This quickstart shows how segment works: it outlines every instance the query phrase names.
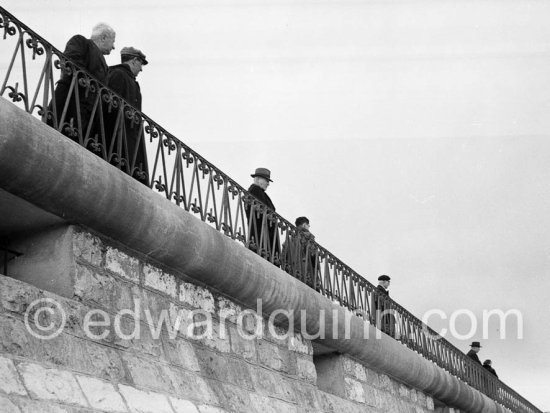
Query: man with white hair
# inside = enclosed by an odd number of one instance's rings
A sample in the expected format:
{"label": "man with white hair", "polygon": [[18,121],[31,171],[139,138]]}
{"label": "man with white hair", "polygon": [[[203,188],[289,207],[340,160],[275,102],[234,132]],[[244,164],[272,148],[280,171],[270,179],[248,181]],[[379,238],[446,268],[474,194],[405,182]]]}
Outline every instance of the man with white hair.
{"label": "man with white hair", "polygon": [[[78,142],[80,137],[76,134],[80,125],[83,134],[85,134],[90,119],[91,113],[97,94],[75,82],[75,87],[69,96],[71,83],[82,77],[75,75],[75,70],[83,69],[103,84],[107,80],[108,66],[103,55],[108,55],[114,48],[116,33],[110,26],[104,23],[99,23],[93,27],[91,37],[87,39],[81,35],[75,35],[66,44],[64,55],[73,63],[79,67],[77,69],[70,63],[62,66],[61,77],[56,86],[53,101],[48,109],[54,113],[49,113],[48,120],[49,124],[58,128],[62,132]],[[78,116],[75,93],[78,89],[79,96],[80,118]],[[66,114],[62,117],[67,100],[69,101]],[[54,124],[53,119],[54,115],[57,122]],[[73,128],[68,127],[71,123],[71,119]]]}

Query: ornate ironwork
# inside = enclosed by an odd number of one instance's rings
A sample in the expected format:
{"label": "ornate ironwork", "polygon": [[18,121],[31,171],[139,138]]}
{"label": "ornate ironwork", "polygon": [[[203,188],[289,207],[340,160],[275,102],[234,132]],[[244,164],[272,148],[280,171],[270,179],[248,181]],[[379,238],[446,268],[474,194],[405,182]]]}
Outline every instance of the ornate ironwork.
{"label": "ornate ironwork", "polygon": [[[141,180],[149,187],[239,243],[252,250],[323,295],[391,335],[408,347],[501,404],[515,411],[534,413],[540,411],[508,386],[474,363],[462,352],[390,298],[380,296],[373,285],[315,241],[304,236],[294,225],[266,207],[235,181],[170,133],[148,116],[130,105],[121,97],[94,78],[0,6],[0,24],[4,40],[13,40],[15,45],[1,83],[0,96],[6,96],[27,112],[38,116],[43,121],[129,175]],[[62,72],[71,79],[67,100],[57,107],[54,98],[56,73]],[[131,146],[128,130],[131,126],[140,130],[132,139],[146,142],[148,168],[137,160],[137,145]],[[393,312],[391,318],[380,317],[381,309]],[[75,105],[74,114],[69,110],[71,104]],[[28,57],[25,53],[29,49],[33,52]],[[81,106],[84,99],[88,107]],[[107,119],[112,123],[106,128]]]}

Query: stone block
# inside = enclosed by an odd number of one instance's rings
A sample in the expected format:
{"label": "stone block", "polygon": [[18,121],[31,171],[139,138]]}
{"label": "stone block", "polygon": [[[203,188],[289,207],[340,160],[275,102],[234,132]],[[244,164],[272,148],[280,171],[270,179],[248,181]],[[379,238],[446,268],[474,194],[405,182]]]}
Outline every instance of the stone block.
{"label": "stone block", "polygon": [[105,269],[121,277],[131,281],[137,284],[139,283],[139,273],[140,275],[139,266],[140,268],[139,261],[135,258],[130,256],[117,249],[108,246],[105,256]]}
{"label": "stone block", "polygon": [[172,367],[164,370],[164,373],[171,379],[172,386],[175,390],[175,394],[179,397],[195,401],[199,403],[218,404],[218,397],[213,389],[219,385],[219,381],[211,381],[200,376],[195,373],[188,372],[182,369]]}
{"label": "stone block", "polygon": [[313,349],[310,341],[305,339],[298,333],[292,332],[290,336],[289,335],[288,346],[289,350],[297,353],[309,355],[313,355]]}
{"label": "stone block", "polygon": [[120,353],[109,347],[91,342],[82,342],[81,349],[81,359],[82,357],[84,367],[81,371],[85,372],[95,377],[109,381],[122,382],[129,382],[130,378],[124,366]]}
{"label": "stone block", "polygon": [[347,398],[350,400],[362,403],[365,403],[365,395],[362,383],[359,381],[349,377],[344,377],[344,384]]}
{"label": "stone block", "polygon": [[134,384],[140,387],[167,392],[172,392],[173,390],[170,379],[164,372],[163,365],[154,362],[143,357],[139,357],[130,353],[124,353],[122,357]]}
{"label": "stone block", "polygon": [[193,308],[201,309],[211,313],[215,313],[215,303],[214,298],[211,292],[204,288],[191,283],[182,282],[180,286],[179,295],[179,300],[182,302],[187,304]]}
{"label": "stone block", "polygon": [[131,413],[174,413],[172,407],[171,407],[167,397],[163,394],[142,390],[126,385],[119,385],[119,390],[126,402],[129,408]]}
{"label": "stone block", "polygon": [[199,362],[201,374],[209,378],[216,379],[222,382],[236,385],[242,388],[253,389],[253,383],[248,364],[241,359],[230,357],[209,350],[196,348],[196,354]]}
{"label": "stone block", "polygon": [[318,412],[322,411],[321,406],[319,399],[319,392],[316,386],[300,383],[296,383],[296,385],[292,385],[293,391],[294,389],[296,403],[300,406],[302,411],[313,412]]}
{"label": "stone block", "polygon": [[206,346],[222,353],[229,353],[231,350],[231,345],[229,337],[229,332],[227,331],[227,327],[211,317],[205,317],[205,313],[201,313],[194,316],[193,324],[196,326],[193,330],[193,334],[189,338],[196,340]]}
{"label": "stone block", "polygon": [[[16,402],[20,409],[21,413],[89,413],[90,410],[80,408],[76,408],[71,406],[61,406],[54,403],[50,401],[43,401],[20,398],[14,401]],[[0,412],[2,412],[1,407]]]}
{"label": "stone block", "polygon": [[145,286],[160,292],[169,296],[172,298],[176,299],[178,295],[177,290],[177,284],[175,276],[166,273],[159,269],[148,264],[144,264],[143,268],[144,278],[144,284]]}
{"label": "stone block", "polygon": [[219,297],[217,300],[218,310],[218,314],[220,321],[223,319],[229,321],[233,323],[237,323],[237,319],[239,315],[243,310],[243,308],[228,299],[224,297]]}
{"label": "stone block", "polygon": [[217,396],[219,404],[229,411],[242,412],[247,411],[251,405],[251,400],[249,395],[249,391],[227,383],[218,383],[213,389]]}
{"label": "stone block", "polygon": [[20,380],[17,371],[13,362],[11,359],[0,357],[0,392],[8,394],[26,395],[27,393]]}
{"label": "stone block", "polygon": [[6,396],[0,395],[0,413],[21,413],[21,410],[8,398]]}
{"label": "stone block", "polygon": [[23,379],[25,387],[27,388],[31,397],[39,399],[59,401],[63,403],[80,405],[81,406],[89,406],[74,376],[70,372],[53,369],[47,369],[37,364],[25,363],[20,363],[17,368]]}
{"label": "stone block", "polygon": [[173,397],[169,397],[170,403],[171,404],[173,408],[175,413],[199,413],[199,411],[197,407],[190,401],[176,398]]}
{"label": "stone block", "polygon": [[364,366],[357,362],[349,358],[344,356],[343,359],[344,372],[349,375],[356,379],[364,382],[367,381],[367,377]]}
{"label": "stone block", "polygon": [[317,378],[317,374],[315,366],[312,360],[308,357],[296,357],[296,364],[297,376],[301,379],[312,384],[316,384]]}
{"label": "stone block", "polygon": [[122,398],[112,384],[92,377],[76,375],[77,380],[88,401],[93,408],[104,411],[117,413],[122,412],[128,412]]}
{"label": "stone block", "polygon": [[280,374],[268,369],[261,367],[251,367],[250,370],[255,391],[260,394],[278,398],[292,403],[296,403],[295,382],[287,379],[280,375]]}
{"label": "stone block", "polygon": [[73,236],[73,253],[75,257],[91,265],[99,267],[102,263],[103,259],[103,252],[104,246],[99,238],[85,231],[75,229]]}
{"label": "stone block", "polygon": [[200,405],[198,406],[200,413],[228,413],[228,411],[219,407],[206,405]]}
{"label": "stone block", "polygon": [[365,369],[366,377],[366,383],[371,386],[373,386],[379,388],[381,387],[380,376],[377,372],[370,369]]}
{"label": "stone block", "polygon": [[428,396],[426,396],[426,406],[428,410],[434,410],[434,402],[432,397]]}
{"label": "stone block", "polygon": [[257,345],[258,359],[261,364],[265,366],[278,371],[287,372],[289,367],[288,362],[288,351],[286,348],[282,348],[276,345],[265,340],[258,340]]}
{"label": "stone block", "polygon": [[410,397],[410,392],[408,387],[402,384],[399,384],[398,387],[399,396],[404,398],[409,399]]}
{"label": "stone block", "polygon": [[38,289],[32,287],[25,283],[6,276],[0,276],[0,308],[18,314],[24,314],[30,304],[43,296]]}
{"label": "stone block", "polygon": [[193,345],[184,339],[179,337],[173,339],[165,335],[162,337],[163,349],[163,354],[164,358],[169,364],[178,366],[191,371],[199,371],[200,369]]}
{"label": "stone block", "polygon": [[231,352],[243,358],[248,361],[256,362],[256,339],[246,338],[250,336],[241,334],[241,330],[234,326],[230,326],[229,329],[230,340],[231,348]]}

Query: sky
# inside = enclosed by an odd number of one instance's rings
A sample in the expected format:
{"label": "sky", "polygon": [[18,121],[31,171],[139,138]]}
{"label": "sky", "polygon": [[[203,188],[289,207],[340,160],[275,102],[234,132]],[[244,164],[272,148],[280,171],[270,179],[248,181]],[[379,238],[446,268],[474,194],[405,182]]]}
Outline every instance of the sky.
{"label": "sky", "polygon": [[[152,1],[1,0],[5,8],[62,51],[70,36],[79,33],[89,37],[93,24],[104,20],[117,30],[116,49],[106,60],[111,65],[119,63],[119,50],[125,46],[136,46],[146,54],[149,63],[138,77],[143,95],[143,111],[246,188],[256,167],[269,167],[274,181],[268,191],[279,213],[291,221],[302,214],[308,216],[317,241],[372,283],[381,272],[392,276],[391,296],[418,317],[437,309],[428,322],[435,330],[454,330],[445,337],[465,353],[472,341],[482,341],[481,359],[490,358],[501,379],[542,410],[550,411],[549,303],[550,278],[550,2],[542,0],[408,0],[319,1],[205,0]],[[519,311],[522,323],[509,318],[504,339],[499,324],[490,320],[483,338],[483,311]]]}

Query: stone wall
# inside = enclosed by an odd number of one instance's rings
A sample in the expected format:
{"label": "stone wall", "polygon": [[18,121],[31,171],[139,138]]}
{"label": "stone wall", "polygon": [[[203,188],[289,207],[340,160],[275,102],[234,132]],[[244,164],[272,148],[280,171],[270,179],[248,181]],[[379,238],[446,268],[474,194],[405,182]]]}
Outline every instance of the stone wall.
{"label": "stone wall", "polygon": [[[176,412],[216,413],[221,412],[427,412],[435,410],[432,398],[371,369],[344,355],[335,353],[316,355],[310,342],[297,333],[287,331],[210,288],[193,283],[183,274],[177,274],[118,245],[76,227],[55,228],[55,240],[48,236],[23,237],[18,247],[28,251],[27,258],[36,256],[43,239],[55,246],[47,256],[42,256],[43,273],[36,258],[25,263],[25,254],[9,269],[13,277],[0,276],[0,412]],[[54,266],[51,261],[60,260],[59,274],[47,274]],[[36,326],[53,326],[51,331],[39,331]],[[51,339],[40,337],[56,331],[60,333]]]}

